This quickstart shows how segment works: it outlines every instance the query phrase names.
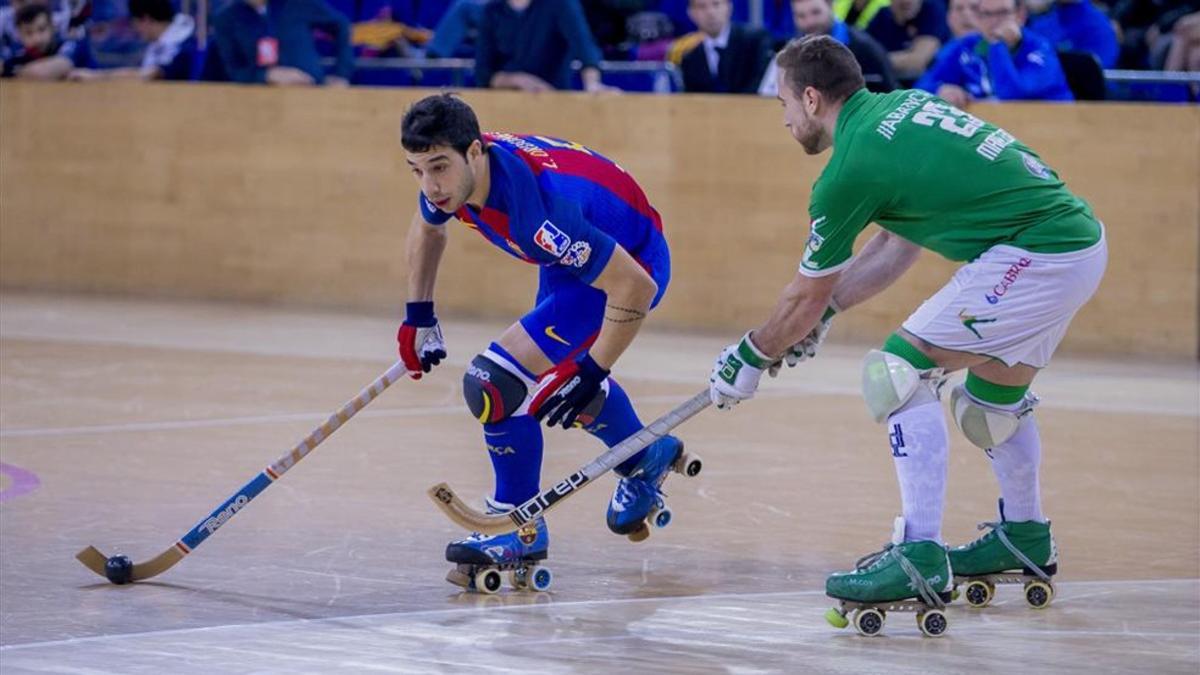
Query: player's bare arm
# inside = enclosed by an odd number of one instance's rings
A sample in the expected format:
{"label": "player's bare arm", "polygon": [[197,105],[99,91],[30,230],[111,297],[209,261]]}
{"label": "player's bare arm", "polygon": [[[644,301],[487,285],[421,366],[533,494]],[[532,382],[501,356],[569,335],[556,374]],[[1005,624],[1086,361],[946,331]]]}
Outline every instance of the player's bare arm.
{"label": "player's bare arm", "polygon": [[761,327],[751,332],[749,337],[753,344],[771,361],[777,361],[789,347],[798,342],[815,328],[828,307],[841,273],[836,272],[822,277],[810,277],[797,273],[792,281],[784,288],[768,321]]}
{"label": "player's bare arm", "polygon": [[645,270],[622,248],[618,246],[607,264],[592,285],[607,294],[604,321],[596,341],[590,350],[591,357],[604,369],[611,369],[614,363],[633,341],[650,309],[650,305],[657,291],[657,285]]}
{"label": "player's bare arm", "polygon": [[407,259],[409,268],[408,285],[408,297],[410,302],[433,300],[433,293],[438,269],[448,238],[445,226],[428,224],[419,211],[414,214],[407,238]]}
{"label": "player's bare arm", "polygon": [[840,278],[833,290],[833,305],[841,311],[866,301],[889,287],[905,273],[916,261],[920,255],[920,247],[886,230],[881,230],[872,237],[846,269],[840,274]]}

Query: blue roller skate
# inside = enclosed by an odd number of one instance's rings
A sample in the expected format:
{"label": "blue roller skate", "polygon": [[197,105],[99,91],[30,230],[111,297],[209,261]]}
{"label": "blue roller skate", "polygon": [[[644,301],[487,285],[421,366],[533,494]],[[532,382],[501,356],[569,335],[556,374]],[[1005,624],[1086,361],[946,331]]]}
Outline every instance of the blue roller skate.
{"label": "blue roller skate", "polygon": [[[446,548],[446,560],[457,565],[447,574],[447,581],[470,591],[493,594],[500,590],[502,583],[501,572],[507,572],[510,587],[519,590],[547,591],[554,578],[550,569],[541,565],[548,555],[549,534],[544,519],[539,518],[514,532],[492,536],[475,533],[466,538],[452,542]],[[489,498],[487,502],[488,512],[495,515],[512,510],[513,506],[495,502]]]}
{"label": "blue roller skate", "polygon": [[617,534],[626,535],[633,542],[642,541],[650,535],[650,527],[660,528],[666,527],[672,519],[672,513],[665,503],[665,496],[660,489],[670,469],[689,477],[697,475],[703,466],[700,457],[685,453],[682,441],[668,434],[648,446],[642,459],[628,475],[619,479],[607,512],[607,523],[610,530]]}

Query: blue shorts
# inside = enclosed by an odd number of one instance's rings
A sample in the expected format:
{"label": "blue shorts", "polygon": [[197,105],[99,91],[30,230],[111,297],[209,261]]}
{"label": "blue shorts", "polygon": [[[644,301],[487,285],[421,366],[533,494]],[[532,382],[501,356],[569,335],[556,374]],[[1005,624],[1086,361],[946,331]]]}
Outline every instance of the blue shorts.
{"label": "blue shorts", "polygon": [[[534,308],[520,319],[520,323],[545,355],[555,364],[577,355],[591,346],[602,326],[606,302],[606,293],[583,282],[559,265],[540,266],[539,287]],[[655,238],[637,254],[637,258],[647,270],[658,286],[657,294],[650,305],[655,308],[664,295],[670,280],[670,255],[666,240],[660,236]]]}

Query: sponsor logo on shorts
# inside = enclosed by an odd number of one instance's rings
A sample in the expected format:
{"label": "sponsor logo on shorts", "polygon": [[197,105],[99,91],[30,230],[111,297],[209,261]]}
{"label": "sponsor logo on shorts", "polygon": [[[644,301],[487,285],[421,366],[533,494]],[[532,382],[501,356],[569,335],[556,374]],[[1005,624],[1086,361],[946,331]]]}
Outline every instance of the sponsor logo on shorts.
{"label": "sponsor logo on shorts", "polygon": [[489,452],[498,456],[515,455],[516,453],[514,448],[510,446],[499,446],[487,444],[487,448]]}
{"label": "sponsor logo on shorts", "polygon": [[553,324],[545,328],[544,332],[546,336],[564,345],[570,346],[570,342],[558,335]]}
{"label": "sponsor logo on shorts", "polygon": [[571,243],[571,239],[547,219],[536,232],[534,236],[534,241],[537,246],[547,252],[553,255],[557,258],[561,258],[568,249]]}
{"label": "sponsor logo on shorts", "polygon": [[975,335],[979,340],[984,338],[975,326],[979,324],[984,324],[996,322],[996,318],[980,318],[973,315],[966,314],[964,309],[959,311],[958,316],[963,325]]}
{"label": "sponsor logo on shorts", "polygon": [[993,288],[991,293],[985,295],[986,301],[990,304],[998,304],[1000,300],[1016,282],[1021,273],[1033,263],[1032,259],[1023,257],[1010,266],[1001,279]]}
{"label": "sponsor logo on shorts", "polygon": [[560,263],[567,266],[573,266],[579,268],[583,267],[587,263],[590,258],[591,250],[590,244],[585,241],[577,241],[570,246],[565,255],[561,258]]}

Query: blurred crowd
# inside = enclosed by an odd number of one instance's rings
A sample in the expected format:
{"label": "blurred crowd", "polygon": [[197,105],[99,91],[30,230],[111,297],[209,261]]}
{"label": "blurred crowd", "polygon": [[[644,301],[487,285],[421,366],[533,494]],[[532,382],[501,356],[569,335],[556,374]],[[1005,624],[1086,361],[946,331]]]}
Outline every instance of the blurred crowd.
{"label": "blurred crowd", "polygon": [[[1200,0],[979,0],[531,0],[211,0],[212,4],[191,0],[182,9],[175,0],[10,0],[0,10],[0,60],[4,76],[49,80],[209,80],[287,86],[346,86],[352,82],[389,83],[356,75],[355,60],[362,57],[457,58],[474,60],[468,80],[477,86],[533,92],[566,89],[605,92],[637,87],[601,69],[602,61],[668,62],[679,73],[677,89],[687,92],[775,96],[773,56],[789,39],[808,33],[826,33],[848,46],[858,59],[873,91],[918,86],[963,107],[976,100],[1065,100],[1106,98],[1105,69],[1200,71]],[[1142,97],[1172,100],[1198,100],[1195,85],[1147,85]],[[750,25],[750,3],[760,3],[761,25]]]}

